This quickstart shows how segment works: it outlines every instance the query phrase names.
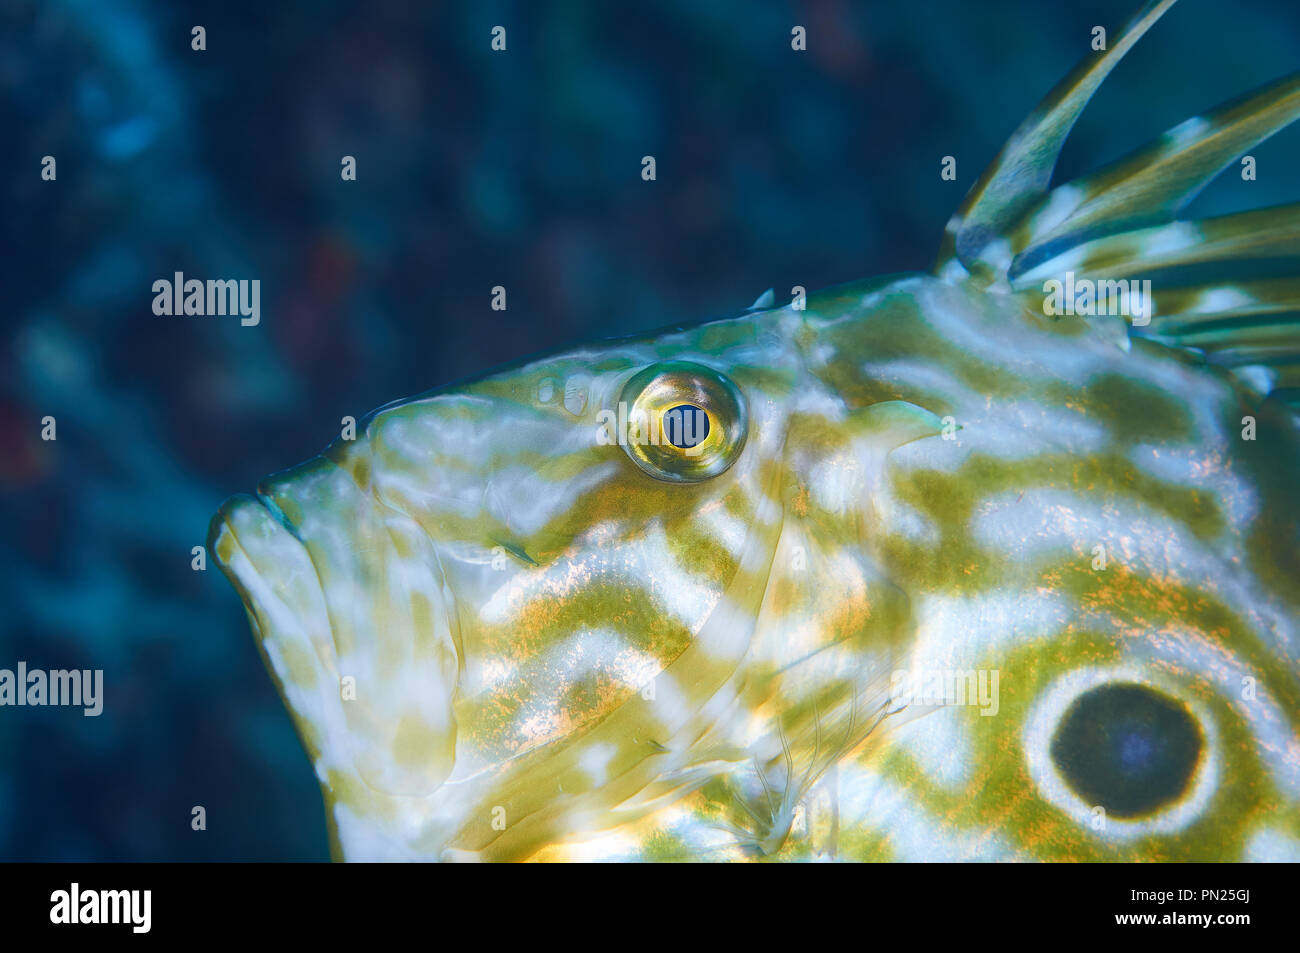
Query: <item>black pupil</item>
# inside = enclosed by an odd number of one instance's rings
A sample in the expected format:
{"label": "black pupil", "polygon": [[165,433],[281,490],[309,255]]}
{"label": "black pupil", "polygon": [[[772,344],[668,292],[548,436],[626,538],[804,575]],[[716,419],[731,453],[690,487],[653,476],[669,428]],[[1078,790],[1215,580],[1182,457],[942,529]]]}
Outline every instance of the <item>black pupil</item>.
{"label": "black pupil", "polygon": [[663,426],[665,438],[674,446],[683,449],[689,449],[699,445],[707,438],[710,428],[708,415],[702,408],[688,404],[681,404],[669,409],[663,416]]}
{"label": "black pupil", "polygon": [[1073,789],[1089,806],[1100,806],[1117,818],[1131,818],[1149,814],[1182,796],[1200,758],[1203,741],[1201,728],[1183,704],[1159,692],[1134,683],[1115,683],[1088,691],[1073,702],[1058,725],[1051,747],[1052,759]]}

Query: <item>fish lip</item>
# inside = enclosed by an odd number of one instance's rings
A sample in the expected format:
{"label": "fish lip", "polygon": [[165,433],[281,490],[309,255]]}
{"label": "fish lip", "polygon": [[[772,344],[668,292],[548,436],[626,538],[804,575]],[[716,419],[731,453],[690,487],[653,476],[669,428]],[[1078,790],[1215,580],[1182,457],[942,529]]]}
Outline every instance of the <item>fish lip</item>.
{"label": "fish lip", "polygon": [[237,493],[225,498],[209,521],[205,544],[209,556],[236,587],[242,596],[243,590],[228,563],[218,552],[219,540],[226,531],[237,541],[238,535],[232,519],[237,508],[251,504],[261,509],[292,537],[306,551],[307,547],[298,529],[283,511],[263,490],[266,482],[262,482],[254,493]]}
{"label": "fish lip", "polygon": [[[323,454],[262,481],[254,494],[239,493],[224,501],[209,522],[207,547],[242,600],[257,647],[321,782],[328,812],[357,809],[356,791],[368,791],[361,802],[396,805],[432,796],[450,777],[457,763],[455,701],[464,661],[453,592],[442,566],[438,547],[418,521],[383,500],[371,483],[357,480],[355,470]],[[345,853],[367,837],[354,823],[352,835],[340,834]],[[396,757],[399,741],[407,752],[416,744],[429,758]],[[425,611],[412,610],[416,592]],[[370,832],[373,817],[359,825]]]}
{"label": "fish lip", "polygon": [[[297,529],[274,503],[260,493],[236,493],[224,500],[209,522],[205,545],[209,556],[229,582],[239,597],[260,655],[286,706],[292,712],[293,708],[286,693],[281,674],[276,669],[267,653],[267,640],[273,636],[262,622],[269,608],[255,590],[257,580],[274,587],[276,583],[275,574],[253,560],[241,539],[237,524],[248,520],[250,510],[254,519],[260,516],[286,532],[310,561],[309,551]],[[317,573],[314,587],[323,594],[323,586]],[[305,745],[307,740],[300,727],[299,732]],[[242,569],[237,565],[242,560]]]}
{"label": "fish lip", "polygon": [[271,516],[302,545],[306,545],[299,532],[298,528],[268,494],[264,488],[268,485],[265,481],[259,484],[252,498],[268,511]]}

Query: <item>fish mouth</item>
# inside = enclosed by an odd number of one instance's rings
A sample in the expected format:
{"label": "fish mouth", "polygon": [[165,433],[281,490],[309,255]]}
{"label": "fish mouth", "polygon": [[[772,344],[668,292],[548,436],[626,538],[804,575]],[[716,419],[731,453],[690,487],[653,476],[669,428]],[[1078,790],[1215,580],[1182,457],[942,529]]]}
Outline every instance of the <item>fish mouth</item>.
{"label": "fish mouth", "polygon": [[227,499],[209,525],[208,549],[243,601],[255,638],[328,795],[361,781],[360,797],[420,797],[434,792],[454,768],[456,725],[452,705],[460,659],[449,626],[452,601],[430,539],[414,521],[378,501],[347,460],[321,456],[265,481],[255,496],[243,494]]}
{"label": "fish mouth", "polygon": [[241,493],[225,501],[210,522],[207,541],[208,552],[240,596],[261,655],[295,721],[295,725],[311,760],[315,763],[325,746],[328,707],[320,696],[321,673],[337,666],[337,646],[333,643],[321,580],[306,548],[287,519],[269,499]]}

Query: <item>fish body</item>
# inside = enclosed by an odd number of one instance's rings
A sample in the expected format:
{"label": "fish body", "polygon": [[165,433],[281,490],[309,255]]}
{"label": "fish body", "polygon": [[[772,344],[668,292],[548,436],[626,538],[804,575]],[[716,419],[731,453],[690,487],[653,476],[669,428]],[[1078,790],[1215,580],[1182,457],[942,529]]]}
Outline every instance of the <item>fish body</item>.
{"label": "fish body", "polygon": [[323,786],[336,856],[353,860],[1300,859],[1300,431],[1286,398],[1295,333],[1268,318],[1298,296],[1289,279],[1144,288],[1135,314],[1052,314],[1046,282],[1158,275],[1165,266],[1296,247],[1294,209],[1194,224],[1173,221],[1180,202],[1228,156],[1293,118],[1295,92],[1279,84],[1242,114],[1218,114],[1109,175],[1046,190],[1055,152],[1090,91],[1169,2],[1150,4],[1106,54],[1082,67],[1029,118],[953,220],[934,274],[904,274],[836,287],[778,307],[767,294],[738,317],[569,351],[376,410],[351,439],[227,502],[213,521],[208,545],[237,590]]}

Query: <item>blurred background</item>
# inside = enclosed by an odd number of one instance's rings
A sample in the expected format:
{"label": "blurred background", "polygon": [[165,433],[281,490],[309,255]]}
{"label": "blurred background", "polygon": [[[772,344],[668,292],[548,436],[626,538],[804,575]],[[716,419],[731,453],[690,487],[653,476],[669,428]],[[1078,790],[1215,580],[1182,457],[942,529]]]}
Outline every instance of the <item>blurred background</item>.
{"label": "blurred background", "polygon": [[[319,787],[256,651],[238,597],[217,569],[191,571],[191,552],[223,498],[321,450],[338,433],[340,418],[531,355],[581,341],[740,311],[768,287],[812,289],[877,274],[929,268],[945,221],[1016,123],[1087,50],[1094,24],[1116,31],[1140,0],[917,0],[910,2],[715,0],[523,2],[0,0],[0,667],[104,669],[104,714],[90,719],[74,708],[0,708],[0,860],[321,860],[329,855]],[[1077,127],[1058,173],[1066,178],[1130,151],[1163,129],[1300,66],[1300,10],[1292,0],[1184,0],[1114,73]],[[1257,150],[1258,181],[1227,173],[1191,209],[1200,215],[1300,199],[1300,130],[1289,130]],[[188,277],[260,279],[261,324],[243,328],[236,317],[155,317],[151,284],[179,270]],[[940,181],[941,156],[956,156],[958,182]],[[791,52],[790,29],[807,27],[808,52]],[[508,288],[508,311],[490,310],[492,286]],[[357,181],[340,180],[341,156],[357,157]],[[493,26],[507,27],[507,52],[489,49]],[[57,157],[57,181],[41,181],[42,156]],[[657,181],[641,180],[641,156],[656,156]],[[57,441],[39,439],[44,416],[57,418]],[[191,50],[192,26],[205,26],[207,51]],[[193,806],[206,807],[207,831],[190,829]]]}

